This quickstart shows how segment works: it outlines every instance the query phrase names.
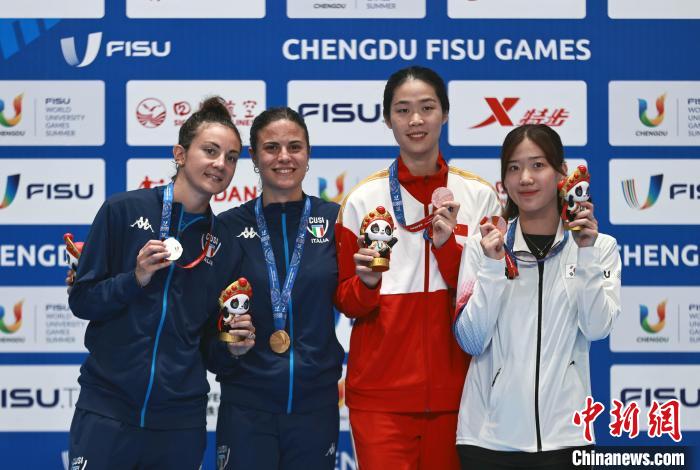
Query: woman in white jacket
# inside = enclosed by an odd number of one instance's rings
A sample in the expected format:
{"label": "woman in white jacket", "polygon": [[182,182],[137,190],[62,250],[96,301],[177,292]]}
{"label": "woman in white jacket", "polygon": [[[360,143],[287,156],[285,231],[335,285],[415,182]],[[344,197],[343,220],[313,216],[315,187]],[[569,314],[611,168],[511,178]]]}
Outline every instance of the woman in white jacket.
{"label": "woman in white jacket", "polygon": [[[509,224],[504,234],[491,221],[481,224],[481,234],[470,238],[463,252],[458,284],[458,316],[454,326],[454,333],[461,347],[473,356],[463,391],[458,421],[457,444],[463,469],[505,469],[509,468],[558,469],[572,468],[571,451],[590,446],[581,428],[574,425],[572,419],[575,411],[584,409],[586,397],[590,395],[589,342],[607,337],[620,310],[620,260],[615,239],[599,233],[592,202],[583,202],[583,209],[568,226],[580,230],[566,231],[560,218],[561,205],[556,184],[567,175],[561,140],[555,131],[545,125],[527,125],[512,130],[505,139],[501,155],[501,177],[508,196],[504,215]],[[507,251],[516,268],[508,278],[505,257]]]}

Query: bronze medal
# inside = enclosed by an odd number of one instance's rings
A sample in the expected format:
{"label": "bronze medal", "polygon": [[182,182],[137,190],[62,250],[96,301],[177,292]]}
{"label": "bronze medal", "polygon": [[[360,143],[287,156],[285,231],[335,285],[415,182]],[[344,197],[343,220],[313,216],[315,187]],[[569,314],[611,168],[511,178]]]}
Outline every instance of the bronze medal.
{"label": "bronze medal", "polygon": [[290,338],[288,334],[285,330],[276,330],[270,337],[269,343],[271,348],[273,352],[280,354],[286,352],[289,348],[291,343]]}

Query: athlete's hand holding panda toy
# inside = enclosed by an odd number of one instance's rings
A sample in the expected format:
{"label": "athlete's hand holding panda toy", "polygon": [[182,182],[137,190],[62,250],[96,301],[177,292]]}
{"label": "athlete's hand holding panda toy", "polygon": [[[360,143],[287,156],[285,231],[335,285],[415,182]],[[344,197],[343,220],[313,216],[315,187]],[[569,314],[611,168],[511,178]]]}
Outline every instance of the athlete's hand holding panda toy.
{"label": "athlete's hand holding panda toy", "polygon": [[383,272],[388,270],[390,266],[390,258],[391,250],[398,240],[393,235],[395,227],[391,214],[382,206],[378,206],[376,209],[367,214],[363,220],[360,230],[360,240],[363,247],[377,251],[380,256],[373,259],[369,265],[370,269],[375,272]]}

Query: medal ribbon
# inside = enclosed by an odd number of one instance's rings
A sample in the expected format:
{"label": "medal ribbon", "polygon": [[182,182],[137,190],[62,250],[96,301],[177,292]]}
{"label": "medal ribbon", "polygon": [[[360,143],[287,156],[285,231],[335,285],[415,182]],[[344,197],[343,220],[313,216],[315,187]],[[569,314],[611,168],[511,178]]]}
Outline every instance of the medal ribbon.
{"label": "medal ribbon", "polygon": [[[172,181],[164,188],[163,199],[163,204],[161,222],[159,233],[161,241],[169,237],[173,201],[174,185]],[[201,263],[206,256],[213,234],[215,216],[210,213],[211,221],[210,227],[204,247],[200,255],[191,262],[187,264],[182,264],[174,263],[179,267],[185,269],[191,269]]]}
{"label": "medal ribbon", "polygon": [[389,168],[389,173],[390,193],[392,205],[396,221],[406,230],[410,232],[418,232],[423,230],[423,235],[426,240],[430,239],[427,228],[432,225],[433,213],[416,222],[409,225],[406,225],[399,180],[398,179],[398,159],[396,159]]}
{"label": "medal ribbon", "polygon": [[306,196],[297,234],[292,258],[287,271],[283,288],[281,292],[273,250],[271,245],[269,232],[263,212],[262,203],[262,196],[258,196],[255,205],[255,214],[269,279],[274,326],[276,330],[284,330],[287,316],[287,312],[293,286],[298,273],[304,248],[307,221],[310,215],[311,207],[310,197]]}
{"label": "medal ribbon", "polygon": [[511,258],[517,273],[517,261],[520,261],[526,264],[542,264],[547,260],[557,255],[564,247],[568,241],[569,232],[565,230],[563,239],[551,247],[547,254],[543,258],[533,261],[517,257],[513,249],[516,225],[519,222],[517,217],[510,225],[507,232],[506,241],[504,248],[506,252]]}

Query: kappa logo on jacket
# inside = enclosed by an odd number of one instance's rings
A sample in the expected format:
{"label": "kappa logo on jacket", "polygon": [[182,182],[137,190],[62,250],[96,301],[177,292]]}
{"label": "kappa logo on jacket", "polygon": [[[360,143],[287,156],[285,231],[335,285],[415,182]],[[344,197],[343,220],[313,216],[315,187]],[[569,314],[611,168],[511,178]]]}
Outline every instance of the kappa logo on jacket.
{"label": "kappa logo on jacket", "polygon": [[328,243],[329,239],[325,236],[327,235],[329,222],[323,217],[309,217],[308,220],[307,231],[312,235],[311,242],[316,244],[323,243]]}
{"label": "kappa logo on jacket", "polygon": [[141,216],[135,222],[130,225],[130,227],[136,227],[140,229],[146,230],[150,230],[151,232],[155,232],[154,231],[150,222],[148,218],[143,218],[145,217]]}
{"label": "kappa logo on jacket", "polygon": [[243,230],[237,237],[238,238],[242,237],[247,239],[251,239],[257,236],[259,238],[258,234],[253,227],[245,227]]}

